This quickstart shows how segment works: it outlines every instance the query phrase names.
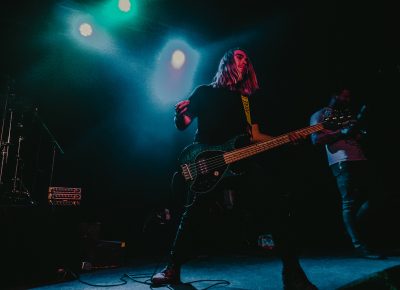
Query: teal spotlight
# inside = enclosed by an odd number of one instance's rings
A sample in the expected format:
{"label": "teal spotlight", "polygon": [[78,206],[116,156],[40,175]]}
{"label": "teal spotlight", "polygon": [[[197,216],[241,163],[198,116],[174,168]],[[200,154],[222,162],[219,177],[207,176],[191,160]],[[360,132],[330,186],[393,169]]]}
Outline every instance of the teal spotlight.
{"label": "teal spotlight", "polygon": [[131,4],[130,0],[119,0],[118,5],[119,9],[123,12],[129,12],[131,8]]}
{"label": "teal spotlight", "polygon": [[132,24],[132,21],[135,21],[135,16],[137,13],[138,7],[137,3],[133,4],[130,0],[108,0],[91,10],[93,15],[96,19],[103,27],[107,28],[111,28],[118,27],[123,24],[128,22]]}

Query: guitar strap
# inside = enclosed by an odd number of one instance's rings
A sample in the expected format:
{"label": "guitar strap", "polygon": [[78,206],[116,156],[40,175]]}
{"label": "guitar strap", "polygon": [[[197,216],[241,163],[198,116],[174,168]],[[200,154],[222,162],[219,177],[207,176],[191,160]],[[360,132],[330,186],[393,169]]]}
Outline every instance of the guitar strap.
{"label": "guitar strap", "polygon": [[241,95],[241,97],[245,113],[247,121],[250,126],[252,125],[251,117],[250,108],[249,100],[247,96]]}

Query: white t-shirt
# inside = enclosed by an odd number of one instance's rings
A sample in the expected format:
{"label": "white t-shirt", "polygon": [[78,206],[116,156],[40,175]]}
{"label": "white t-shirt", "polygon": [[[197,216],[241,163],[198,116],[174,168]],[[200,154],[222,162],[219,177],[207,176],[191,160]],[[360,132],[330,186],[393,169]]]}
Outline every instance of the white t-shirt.
{"label": "white t-shirt", "polygon": [[[366,160],[365,156],[360,145],[355,138],[338,139],[334,142],[329,144],[325,144],[325,148],[327,153],[327,158],[329,166],[339,162],[346,161],[351,161]],[[313,114],[310,119],[310,125],[314,125],[323,121],[327,117],[331,115],[333,110],[329,107],[326,107],[318,111]],[[327,129],[323,129],[326,131],[331,131]],[[319,134],[318,133],[313,134]]]}

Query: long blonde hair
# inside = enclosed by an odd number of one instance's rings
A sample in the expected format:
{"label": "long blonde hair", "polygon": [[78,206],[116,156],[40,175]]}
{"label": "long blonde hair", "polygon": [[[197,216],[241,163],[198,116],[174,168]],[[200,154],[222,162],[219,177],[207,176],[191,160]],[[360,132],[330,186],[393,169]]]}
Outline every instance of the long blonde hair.
{"label": "long blonde hair", "polygon": [[244,51],[247,56],[247,52],[241,48],[234,48],[227,51],[221,59],[219,65],[218,70],[215,75],[212,82],[213,87],[227,87],[231,90],[235,91],[236,90],[242,94],[248,96],[254,93],[259,87],[255,71],[249,57],[247,63],[247,68],[246,72],[242,75],[242,79],[240,79],[240,73],[237,71],[234,59],[234,51],[239,50]]}

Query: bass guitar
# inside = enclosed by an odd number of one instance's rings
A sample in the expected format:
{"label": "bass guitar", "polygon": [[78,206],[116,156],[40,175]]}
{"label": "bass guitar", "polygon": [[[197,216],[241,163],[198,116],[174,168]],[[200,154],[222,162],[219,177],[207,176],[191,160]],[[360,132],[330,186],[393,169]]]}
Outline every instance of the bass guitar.
{"label": "bass guitar", "polygon": [[353,122],[351,115],[341,115],[333,113],[320,123],[300,129],[278,136],[266,141],[245,145],[240,145],[243,135],[237,136],[223,144],[219,145],[210,145],[199,143],[194,143],[185,147],[178,158],[180,166],[180,173],[188,186],[190,191],[197,195],[206,193],[212,191],[223,178],[240,174],[232,169],[232,165],[237,162],[255,155],[278,147],[291,142],[289,136],[293,133],[297,133],[306,136],[319,131],[325,128],[333,129],[348,126]]}

